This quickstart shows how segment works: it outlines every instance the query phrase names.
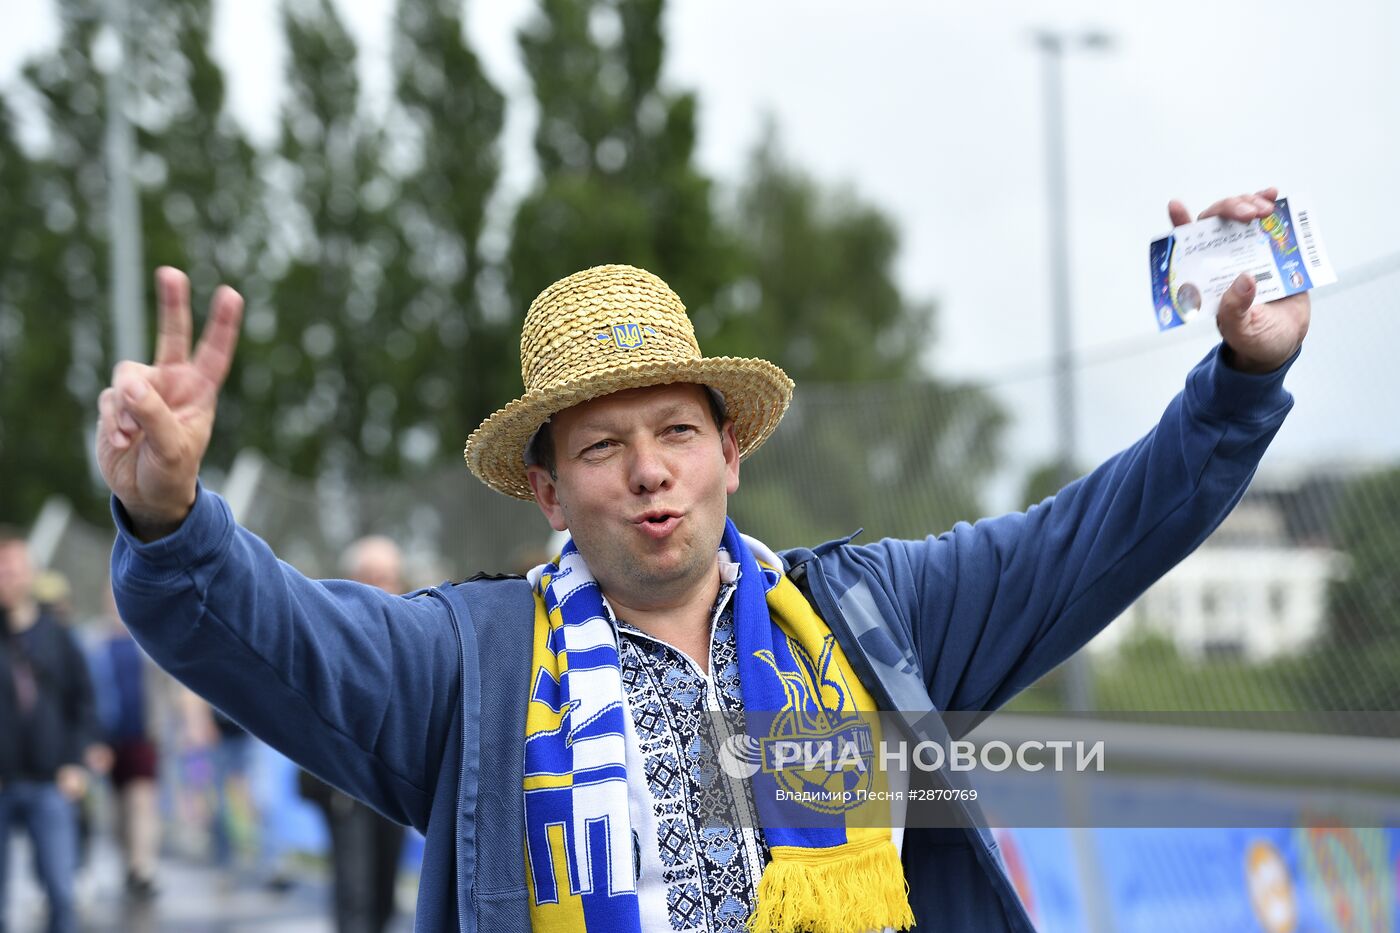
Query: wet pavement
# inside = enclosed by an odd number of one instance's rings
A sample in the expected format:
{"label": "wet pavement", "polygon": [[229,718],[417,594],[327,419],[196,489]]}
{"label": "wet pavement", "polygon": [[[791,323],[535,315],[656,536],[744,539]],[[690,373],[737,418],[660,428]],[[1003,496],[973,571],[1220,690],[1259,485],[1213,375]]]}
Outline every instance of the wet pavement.
{"label": "wet pavement", "polygon": [[[99,933],[335,933],[330,917],[330,889],[325,875],[309,868],[294,876],[287,887],[275,890],[264,878],[232,875],[196,861],[165,858],[161,862],[157,897],[142,904],[126,898],[118,854],[108,839],[94,840],[88,863],[76,881],[82,930]],[[11,843],[7,933],[43,933],[44,902],[33,873],[26,837],[16,833]],[[403,886],[399,893],[401,912],[391,929],[392,933],[410,932],[412,892]]]}

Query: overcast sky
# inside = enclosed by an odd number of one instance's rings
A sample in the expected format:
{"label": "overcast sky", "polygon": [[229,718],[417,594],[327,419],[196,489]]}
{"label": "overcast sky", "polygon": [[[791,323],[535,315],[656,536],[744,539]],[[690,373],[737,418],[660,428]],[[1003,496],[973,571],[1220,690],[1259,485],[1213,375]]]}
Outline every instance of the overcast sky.
{"label": "overcast sky", "polygon": [[[1400,270],[1367,287],[1348,287],[1348,274],[1400,255],[1400,241],[1389,196],[1400,149],[1400,6],[1389,0],[1179,1],[1173,4],[1007,2],[974,4],[831,0],[671,0],[668,16],[668,82],[700,92],[700,159],[720,180],[735,180],[768,112],[775,115],[789,154],[824,181],[848,185],[896,217],[904,236],[899,272],[907,291],[940,302],[939,338],[929,360],[941,373],[999,381],[1018,421],[1011,454],[1027,461],[1050,450],[1048,383],[1027,377],[1043,371],[1051,348],[1041,70],[1031,33],[1036,26],[1106,31],[1114,47],[1068,57],[1065,72],[1075,346],[1100,363],[1085,371],[1080,391],[1083,458],[1097,461],[1150,426],[1189,368],[1214,342],[1208,321],[1159,338],[1154,329],[1147,273],[1147,243],[1167,230],[1165,202],[1179,196],[1197,211],[1217,197],[1272,184],[1313,204],[1344,285],[1331,295],[1319,291],[1313,335],[1289,382],[1300,402],[1270,457],[1280,464],[1314,457],[1400,457],[1400,419],[1389,412],[1400,391],[1394,356]],[[256,139],[269,140],[275,124],[283,61],[274,0],[216,1],[216,53],[229,72],[232,106]],[[514,31],[533,5],[529,0],[470,0],[467,28],[492,77],[515,99],[507,139],[507,184],[518,191],[531,182],[529,86],[517,58]],[[341,0],[361,45],[370,106],[383,105],[391,0]],[[52,14],[43,2],[15,5],[0,36],[0,89],[14,91],[18,62],[56,39]]]}

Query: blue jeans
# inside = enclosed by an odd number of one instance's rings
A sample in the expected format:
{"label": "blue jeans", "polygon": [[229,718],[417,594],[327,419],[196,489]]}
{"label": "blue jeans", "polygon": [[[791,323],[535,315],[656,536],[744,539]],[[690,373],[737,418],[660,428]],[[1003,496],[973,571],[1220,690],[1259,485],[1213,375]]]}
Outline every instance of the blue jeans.
{"label": "blue jeans", "polygon": [[0,933],[4,933],[10,833],[16,820],[24,825],[32,841],[36,871],[48,901],[49,911],[48,933],[73,933],[76,929],[73,886],[77,865],[77,831],[76,812],[71,802],[50,782],[16,781],[0,787]]}

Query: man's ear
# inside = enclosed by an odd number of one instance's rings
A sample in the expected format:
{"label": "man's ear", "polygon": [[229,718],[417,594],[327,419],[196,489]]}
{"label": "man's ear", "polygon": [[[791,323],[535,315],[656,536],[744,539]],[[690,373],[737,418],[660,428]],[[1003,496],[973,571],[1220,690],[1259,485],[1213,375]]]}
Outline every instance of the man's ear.
{"label": "man's ear", "polygon": [[557,482],[543,466],[531,465],[527,467],[527,478],[533,491],[536,503],[555,531],[563,531],[567,529],[567,523],[562,506],[559,501],[557,490]]}
{"label": "man's ear", "polygon": [[722,449],[726,465],[727,481],[726,488],[729,495],[736,493],[739,487],[739,475],[740,461],[738,445],[733,420],[727,420],[721,432]]}

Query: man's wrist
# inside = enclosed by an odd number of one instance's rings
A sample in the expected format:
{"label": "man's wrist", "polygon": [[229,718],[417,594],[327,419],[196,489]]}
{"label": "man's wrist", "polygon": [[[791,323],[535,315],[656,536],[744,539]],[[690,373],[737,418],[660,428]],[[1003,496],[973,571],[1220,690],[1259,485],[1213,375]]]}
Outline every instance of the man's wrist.
{"label": "man's wrist", "polygon": [[1283,366],[1297,354],[1297,347],[1283,358],[1274,360],[1260,360],[1245,356],[1237,351],[1227,342],[1222,342],[1221,355],[1222,362],[1231,369],[1241,373],[1253,375],[1262,375],[1274,372]]}
{"label": "man's wrist", "polygon": [[[147,541],[138,536],[131,516],[122,502],[113,496],[111,502],[113,517],[119,537],[118,552],[114,551],[114,571],[161,580],[172,571],[187,569],[209,558],[231,538],[235,527],[228,505],[197,483],[194,502],[188,513],[171,532],[156,540]],[[137,562],[130,566],[118,564],[129,558]],[[174,516],[165,516],[166,521],[172,521]]]}
{"label": "man's wrist", "polygon": [[1292,398],[1282,384],[1298,353],[1270,371],[1258,373],[1241,370],[1227,360],[1228,346],[1222,342],[1215,347],[1187,378],[1186,401],[1193,411],[1205,416],[1227,420],[1236,419],[1255,420],[1270,417],[1292,405]]}
{"label": "man's wrist", "polygon": [[180,528],[192,510],[195,496],[191,494],[189,504],[180,510],[172,512],[163,512],[130,508],[125,502],[121,503],[129,521],[129,528],[132,534],[143,543],[151,543],[172,534]]}

